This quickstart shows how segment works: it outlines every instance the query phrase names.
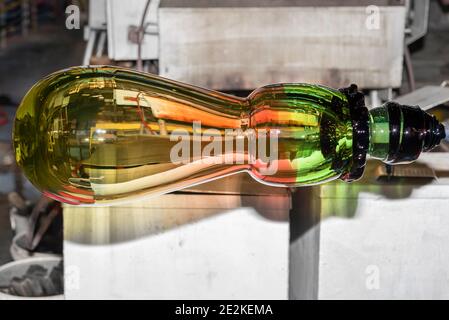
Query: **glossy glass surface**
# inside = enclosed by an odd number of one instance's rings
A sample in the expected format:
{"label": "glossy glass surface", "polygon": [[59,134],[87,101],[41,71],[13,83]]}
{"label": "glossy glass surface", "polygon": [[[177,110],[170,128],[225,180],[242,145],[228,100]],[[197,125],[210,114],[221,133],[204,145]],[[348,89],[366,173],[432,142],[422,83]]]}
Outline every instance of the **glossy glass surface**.
{"label": "glossy glass surface", "polygon": [[369,155],[373,158],[381,160],[387,160],[390,144],[390,124],[389,120],[388,111],[385,106],[381,106],[370,110],[369,117],[370,146],[369,151]]}
{"label": "glossy glass surface", "polygon": [[152,75],[114,67],[78,67],[57,72],[38,82],[23,99],[16,116],[13,138],[17,162],[31,182],[46,194],[58,200],[73,204],[100,204],[169,192],[238,172],[245,171],[261,182],[277,186],[299,186],[319,183],[337,178],[350,167],[352,154],[352,129],[346,97],[338,91],[325,87],[302,84],[283,84],[266,86],[256,90],[247,98],[240,98],[191,86]]}

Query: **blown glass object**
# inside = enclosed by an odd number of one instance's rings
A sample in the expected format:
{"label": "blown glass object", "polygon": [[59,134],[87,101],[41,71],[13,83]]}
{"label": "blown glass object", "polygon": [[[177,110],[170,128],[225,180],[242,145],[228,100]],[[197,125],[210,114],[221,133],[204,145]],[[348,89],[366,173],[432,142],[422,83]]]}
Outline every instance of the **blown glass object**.
{"label": "blown glass object", "polygon": [[[386,162],[413,161],[421,151],[431,149],[444,135],[444,128],[431,116],[415,108],[390,104],[368,112],[355,88],[336,90],[322,86],[303,84],[281,84],[265,86],[252,92],[247,98],[241,98],[180,83],[152,75],[120,68],[103,67],[76,67],[52,74],[37,83],[25,96],[17,112],[14,126],[13,141],[17,162],[32,183],[50,197],[67,203],[93,205],[170,192],[232,174],[245,171],[258,181],[271,185],[292,187],[316,184],[339,178],[350,181],[361,175],[367,153]],[[413,125],[420,135],[413,150],[405,148],[405,142],[411,141],[405,132],[407,113],[417,110],[422,120]]]}

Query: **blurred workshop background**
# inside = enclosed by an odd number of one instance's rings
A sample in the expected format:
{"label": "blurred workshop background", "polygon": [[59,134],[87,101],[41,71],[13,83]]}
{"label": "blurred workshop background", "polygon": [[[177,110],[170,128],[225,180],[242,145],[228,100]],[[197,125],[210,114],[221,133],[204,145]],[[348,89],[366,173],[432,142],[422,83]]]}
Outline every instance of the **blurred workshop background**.
{"label": "blurred workshop background", "polygon": [[70,66],[100,64],[124,66],[192,84],[244,96],[257,87],[272,83],[289,82],[315,83],[337,88],[356,83],[366,94],[367,107],[376,107],[389,100],[420,106],[445,122],[449,116],[449,1],[445,0],[225,0],[66,0],[0,0],[0,298],[39,297],[72,299],[85,298],[335,299],[449,299],[449,160],[449,145],[443,145],[416,164],[391,168],[375,161],[369,163],[365,178],[355,183],[333,182],[322,186],[289,190],[261,186],[242,174],[176,193],[128,205],[108,208],[85,208],[65,206],[41,196],[16,167],[11,142],[11,130],[15,112],[23,96],[34,83],[48,74]]}

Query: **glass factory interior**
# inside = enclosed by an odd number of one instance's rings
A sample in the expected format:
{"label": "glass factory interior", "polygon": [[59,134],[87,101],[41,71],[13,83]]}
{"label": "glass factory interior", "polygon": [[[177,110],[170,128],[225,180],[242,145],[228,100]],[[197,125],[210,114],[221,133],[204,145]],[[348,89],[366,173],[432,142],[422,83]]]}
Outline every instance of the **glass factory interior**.
{"label": "glass factory interior", "polygon": [[[382,130],[390,130],[384,104],[391,101],[423,109],[444,125],[449,121],[449,0],[317,0],[243,0],[0,0],[0,300],[12,299],[449,299],[449,214],[449,138],[433,148],[445,132],[432,129],[439,139],[423,143],[424,151],[414,163],[394,165],[381,162],[389,150]],[[264,163],[233,165],[173,164],[170,151],[178,140],[168,140],[169,133],[178,130],[195,135],[195,120],[225,143],[225,130],[280,128],[278,174],[264,174]],[[345,104],[353,82],[363,94],[366,107],[371,111],[369,156],[361,179],[343,174],[355,161],[352,153],[360,142]],[[38,122],[35,113],[44,114],[49,123]],[[231,142],[240,140],[240,132],[229,134]],[[322,106],[344,110],[333,113],[321,110]],[[88,66],[60,73],[52,74],[69,67]],[[69,183],[58,189],[65,178]],[[69,80],[75,84],[64,87]]]}

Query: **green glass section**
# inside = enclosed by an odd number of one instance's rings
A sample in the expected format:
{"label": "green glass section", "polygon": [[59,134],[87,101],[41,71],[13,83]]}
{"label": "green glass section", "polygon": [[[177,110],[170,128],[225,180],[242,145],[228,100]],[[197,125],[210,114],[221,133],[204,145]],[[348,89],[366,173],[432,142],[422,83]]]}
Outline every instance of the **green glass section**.
{"label": "green glass section", "polygon": [[390,135],[389,122],[388,111],[386,107],[381,106],[377,108],[372,109],[369,113],[369,128],[370,134],[369,155],[373,158],[384,160],[388,157],[389,147],[389,139]]}
{"label": "green glass section", "polygon": [[253,168],[254,175],[267,183],[275,185],[281,184],[289,186],[309,185],[324,182],[338,177],[348,169],[352,160],[352,127],[347,99],[341,92],[327,87],[304,84],[280,84],[266,86],[254,91],[249,97],[251,112],[251,126],[257,129],[261,128],[279,131],[279,167],[275,174],[263,176],[258,173],[257,168]]}
{"label": "green glass section", "polygon": [[352,163],[352,126],[346,97],[338,91],[326,87],[301,84],[283,84],[266,86],[256,90],[245,99],[184,84],[152,75],[114,67],[78,67],[54,73],[39,82],[28,92],[17,111],[13,135],[13,141],[17,162],[31,182],[48,196],[73,204],[99,204],[132,198],[166,193],[235,173],[245,171],[261,182],[276,186],[299,186],[315,184],[335,179],[347,172]]}

